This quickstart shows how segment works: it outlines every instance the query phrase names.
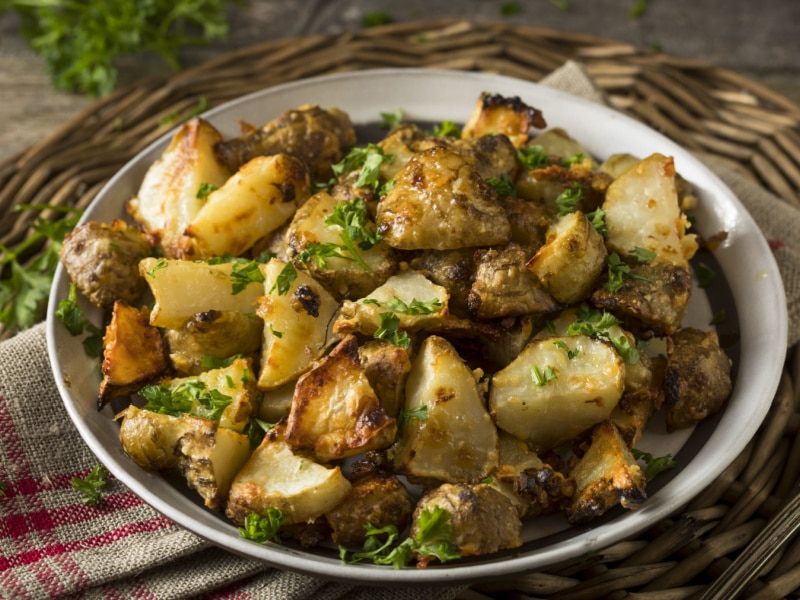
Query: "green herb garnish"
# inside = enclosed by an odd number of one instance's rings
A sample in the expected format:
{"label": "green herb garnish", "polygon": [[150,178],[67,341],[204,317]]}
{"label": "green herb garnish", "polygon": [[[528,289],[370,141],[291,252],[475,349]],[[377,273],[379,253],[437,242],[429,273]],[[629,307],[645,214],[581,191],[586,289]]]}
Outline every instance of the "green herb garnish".
{"label": "green herb garnish", "polygon": [[248,540],[263,544],[270,542],[280,543],[281,539],[279,533],[280,528],[285,521],[285,517],[279,509],[275,508],[268,508],[265,517],[256,513],[251,513],[246,516],[244,520],[243,527],[238,528],[241,537]]}
{"label": "green herb garnish", "polygon": [[565,190],[556,198],[555,202],[556,206],[559,210],[557,214],[559,217],[576,211],[578,204],[582,198],[583,194],[582,188],[577,184],[573,184],[571,187]]}
{"label": "green herb garnish", "polygon": [[399,330],[400,321],[398,316],[392,312],[379,313],[380,323],[378,328],[374,334],[374,338],[379,339],[385,339],[402,348],[407,349],[411,343],[407,333]]}
{"label": "green herb garnish", "polygon": [[298,276],[296,269],[293,263],[287,262],[276,278],[275,282],[272,286],[269,291],[270,294],[277,289],[279,295],[282,296],[287,294],[291,288],[291,286]]}
{"label": "green herb garnish", "polygon": [[107,487],[109,473],[102,465],[98,464],[83,479],[75,477],[70,479],[70,483],[73,488],[80,492],[83,497],[83,502],[91,506],[97,506],[101,501],[101,492]]}
{"label": "green herb garnish", "polygon": [[55,314],[57,318],[66,328],[72,336],[78,336],[88,331],[88,335],[82,342],[86,354],[91,358],[98,358],[102,355],[103,347],[103,333],[102,329],[92,324],[85,316],[77,301],[77,293],[75,284],[71,282],[68,298],[60,301]]}
{"label": "green herb garnish", "polygon": [[660,457],[655,457],[651,454],[634,448],[630,450],[637,460],[642,460],[646,463],[645,476],[648,481],[652,480],[655,476],[664,471],[673,468],[677,465],[670,453]]}
{"label": "green herb garnish", "polygon": [[195,198],[202,200],[206,200],[210,193],[218,189],[216,186],[210,183],[204,183],[206,182],[200,184]]}
{"label": "green herb garnish", "polygon": [[535,365],[531,368],[531,376],[534,383],[538,386],[543,386],[549,381],[557,379],[557,375],[552,366],[548,366],[541,370],[539,366]]}

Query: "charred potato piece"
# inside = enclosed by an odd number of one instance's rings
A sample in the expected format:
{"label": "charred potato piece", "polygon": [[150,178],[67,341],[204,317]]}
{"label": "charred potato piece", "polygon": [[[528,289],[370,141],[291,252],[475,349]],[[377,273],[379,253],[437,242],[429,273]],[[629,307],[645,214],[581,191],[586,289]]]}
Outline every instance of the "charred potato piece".
{"label": "charred potato piece", "polygon": [[377,144],[386,156],[390,155],[395,157],[390,161],[382,161],[380,168],[380,181],[391,181],[419,149],[418,145],[425,137],[425,132],[415,124],[407,124],[403,123],[395,127]]}
{"label": "charred potato piece", "polygon": [[499,435],[499,465],[492,477],[490,485],[505,494],[516,507],[522,519],[531,518],[563,510],[569,503],[575,490],[574,482],[547,464],[521,440],[501,431]]}
{"label": "charred potato piece", "polygon": [[664,380],[666,361],[663,357],[650,357],[643,352],[636,364],[626,364],[625,392],[610,417],[614,422],[629,447],[633,448],[637,446],[652,414],[662,405],[664,394]]}
{"label": "charred potato piece", "polygon": [[295,390],[286,429],[285,441],[294,452],[312,456],[319,462],[325,463],[373,450],[388,448],[394,440],[397,430],[397,422],[382,407],[364,372],[359,356],[356,336],[348,336],[335,347],[332,352],[298,380]]}
{"label": "charred potato piece", "polygon": [[[333,315],[338,307],[336,301],[321,285],[305,272],[295,271],[291,264],[273,258],[266,266],[262,295],[258,300],[256,312],[265,322],[258,387],[262,390],[275,390],[311,368],[314,360],[319,359],[336,339],[329,331]],[[294,276],[284,280],[286,266]]]}
{"label": "charred potato piece", "polygon": [[332,531],[331,537],[334,543],[345,546],[361,547],[365,540],[368,525],[379,529],[393,524],[399,531],[403,531],[409,525],[415,505],[414,499],[404,484],[394,475],[378,468],[365,471],[357,469],[351,480],[352,488],[341,504],[325,514]]}
{"label": "charred potato piece", "polygon": [[359,332],[372,336],[382,325],[381,315],[393,313],[398,318],[398,330],[413,331],[423,329],[442,320],[447,316],[449,296],[445,289],[432,283],[422,273],[412,270],[407,270],[393,276],[367,296],[356,301],[344,300],[340,313],[334,325],[334,332],[341,334]]}
{"label": "charred potato piece", "polygon": [[597,307],[609,311],[622,320],[626,328],[644,338],[654,335],[660,337],[674,333],[680,326],[687,312],[691,295],[692,281],[690,272],[686,267],[663,261],[654,261],[644,264],[630,264],[630,276],[624,279],[620,288],[616,292],[609,291],[605,285],[605,275],[600,280],[601,285],[591,294],[591,303]]}
{"label": "charred potato piece", "polygon": [[335,108],[323,109],[314,105],[303,105],[285,112],[259,129],[252,130],[237,138],[218,142],[215,146],[215,151],[222,163],[233,172],[253,158],[284,153],[294,156],[308,165],[314,180],[327,181],[332,175],[331,166],[341,160],[347,149],[356,142],[355,131],[347,114]]}
{"label": "charred potato piece", "polygon": [[599,516],[615,506],[621,505],[625,508],[634,509],[641,505],[646,499],[645,487],[646,483],[645,476],[613,422],[607,419],[594,427],[590,446],[570,472],[570,476],[575,482],[577,489],[566,515],[570,523],[578,524]]}
{"label": "charred potato piece", "polygon": [[493,375],[489,396],[489,404],[498,427],[527,442],[536,451],[551,449],[570,440],[587,428],[607,418],[616,406],[624,391],[625,365],[611,344],[596,340],[584,335],[533,340],[510,365]]}
{"label": "charred potato piece", "polygon": [[[386,243],[380,241],[368,249],[358,249],[358,256],[354,257],[349,251],[343,248],[339,250],[344,258],[334,256],[326,257],[321,261],[312,256],[304,265],[312,276],[338,298],[359,298],[368,294],[387,280],[397,270],[397,264],[391,249]],[[346,206],[326,192],[320,192],[311,197],[295,214],[286,233],[286,255],[300,263],[299,255],[313,245],[322,244],[342,244],[342,227],[335,224],[327,224],[326,219],[332,216],[340,205]],[[364,226],[368,228],[374,227],[370,221]],[[358,207],[357,203],[348,206]]]}
{"label": "charred potato piece", "polygon": [[131,405],[116,418],[121,419],[120,438],[123,449],[136,464],[146,469],[159,471],[176,468],[181,471],[190,487],[200,493],[207,507],[217,510],[223,507],[234,475],[250,455],[250,446],[247,436],[219,426],[217,421],[186,415],[179,417],[157,413]]}
{"label": "charred potato piece", "polygon": [[468,298],[468,308],[474,317],[480,319],[489,319],[536,314],[545,314],[555,312],[561,307],[542,286],[537,277],[525,267],[530,255],[517,245],[512,243],[501,249],[478,250],[475,255],[476,273]]}
{"label": "charred potato piece", "polygon": [[390,246],[401,249],[436,249],[441,250],[506,243],[510,238],[510,224],[492,186],[485,181],[463,156],[448,148],[434,147],[416,154],[395,177],[395,184],[379,204],[376,219],[379,231]]}
{"label": "charred potato piece", "polygon": [[425,275],[432,282],[445,288],[450,296],[448,306],[449,312],[460,317],[468,317],[467,299],[475,276],[474,248],[441,251],[435,250],[426,250],[417,258],[412,261],[411,266]]}
{"label": "charred potato piece", "polygon": [[248,355],[257,352],[261,346],[264,324],[262,320],[253,314],[243,314],[238,312],[210,310],[196,314],[179,328],[164,330],[164,338],[167,344],[170,362],[177,373],[184,375],[196,375],[209,369],[203,366],[204,359],[214,361],[238,355]]}
{"label": "charred potato piece", "polygon": [[361,363],[368,381],[378,397],[381,405],[389,416],[397,418],[403,406],[405,381],[411,367],[409,351],[386,340],[370,340],[359,347],[359,355]]}
{"label": "charred potato piece", "polygon": [[431,148],[438,147],[455,153],[462,157],[467,164],[473,168],[480,177],[486,180],[507,177],[513,181],[518,169],[516,149],[505,135],[497,134],[488,134],[480,137],[468,139],[459,139],[447,136],[432,136],[425,138],[416,144],[415,148],[417,152],[422,152]]}
{"label": "charred potato piece", "polygon": [[241,256],[258,242],[281,227],[310,196],[310,183],[306,167],[300,160],[288,155],[277,155],[256,157],[245,164],[219,188],[209,193],[202,207],[188,225],[184,233],[183,257],[189,259],[227,256]]}
{"label": "charred potato piece", "polygon": [[113,398],[131,394],[162,375],[168,368],[163,341],[159,330],[149,324],[149,312],[147,308],[136,309],[119,300],[114,303],[111,320],[103,338],[103,359],[101,367],[102,377],[99,390],[98,407],[102,407]]}
{"label": "charred potato piece", "polygon": [[[256,300],[263,294],[264,289],[259,277],[248,277],[242,288],[238,289],[239,278],[236,274],[249,267],[234,263],[211,264],[186,260],[146,258],[139,262],[139,270],[152,291],[155,301],[151,316],[151,325],[177,330],[197,314],[214,310],[238,312],[242,314],[250,314],[254,312]],[[258,269],[263,273],[264,265],[257,265]]]}
{"label": "charred potato piece", "polygon": [[[476,482],[486,477],[497,464],[497,431],[486,409],[482,393],[473,374],[450,343],[437,336],[430,336],[424,340],[406,381],[404,410],[410,417],[401,429],[399,438],[392,450],[395,470],[415,481],[430,482]],[[420,412],[424,410],[424,416],[413,417]]]}
{"label": "charred potato piece", "polygon": [[[415,537],[418,533],[420,525],[420,515],[425,511],[432,513],[437,507],[450,514],[449,524],[452,528],[454,552],[462,557],[483,555],[521,546],[521,522],[514,506],[506,496],[488,485],[482,484],[462,484],[444,484],[424,495],[418,503],[413,515],[410,536]],[[431,557],[417,556],[419,565],[424,567]]]}
{"label": "charred potato piece", "polygon": [[609,249],[623,256],[638,247],[654,252],[658,260],[680,267],[687,268],[689,259],[693,256],[698,247],[695,235],[686,233],[690,223],[680,211],[675,181],[675,169],[673,159],[659,154],[653,154],[638,163],[615,180],[608,188],[603,205],[607,233],[606,242]]}
{"label": "charred potato piece", "polygon": [[731,361],[720,347],[717,335],[714,331],[704,332],[694,328],[685,328],[672,335],[672,349],[668,357],[665,379],[665,396],[664,403],[668,431],[691,426],[712,416],[720,411],[730,395],[732,388],[730,373]]}
{"label": "charred potato piece", "polygon": [[530,133],[533,128],[542,129],[546,127],[546,122],[541,111],[526,104],[518,97],[504,97],[498,94],[483,93],[477,101],[472,113],[462,129],[462,138],[479,138],[488,134],[503,134],[509,138],[516,148],[523,146],[529,139]]}
{"label": "charred potato piece", "polygon": [[70,279],[81,293],[94,305],[100,308],[110,308],[118,298],[129,304],[135,304],[147,288],[145,281],[139,274],[138,267],[139,261],[151,253],[151,248],[142,232],[119,219],[115,219],[109,225],[91,221],[78,226],[71,232],[66,234],[60,253],[60,259]]}
{"label": "charred potato piece", "polygon": [[574,304],[588,297],[593,289],[597,280],[605,266],[606,250],[604,240],[582,212],[576,211],[558,218],[547,231],[545,243],[527,263],[527,268],[534,273],[554,299],[563,304]]}
{"label": "charred potato piece", "polygon": [[127,210],[146,232],[152,245],[162,247],[165,258],[180,258],[182,254],[181,243],[185,228],[193,219],[205,203],[197,194],[205,184],[220,188],[234,171],[219,162],[213,148],[223,137],[210,123],[200,118],[194,118],[183,125],[174,136],[169,146],[162,155],[148,170],[135,197],[128,201]]}
{"label": "charred potato piece", "polygon": [[278,509],[284,514],[286,525],[312,522],[341,503],[350,491],[351,485],[342,473],[339,466],[329,468],[316,463],[312,459],[294,454],[284,439],[285,426],[279,423],[267,433],[262,442],[235,476],[230,488],[226,514],[234,523],[241,525],[247,515],[254,512],[265,517],[269,508]]}

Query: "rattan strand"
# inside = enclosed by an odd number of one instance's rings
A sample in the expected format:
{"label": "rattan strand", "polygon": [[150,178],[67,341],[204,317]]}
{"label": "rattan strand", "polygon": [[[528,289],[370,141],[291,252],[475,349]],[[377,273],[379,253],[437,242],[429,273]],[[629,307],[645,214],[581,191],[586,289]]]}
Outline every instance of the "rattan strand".
{"label": "rattan strand", "polygon": [[[204,101],[210,108],[247,93],[284,82],[327,73],[383,67],[418,67],[489,71],[536,81],[569,60],[580,61],[613,106],[661,131],[689,149],[703,151],[738,169],[790,204],[800,206],[800,107],[785,98],[735,73],[693,60],[682,59],[587,35],[493,23],[440,21],[391,25],[338,36],[319,36],[273,41],[235,51],[190,70],[137,83],[98,101],[38,144],[0,166],[0,242],[9,246],[27,238],[33,213],[12,210],[23,203],[85,207],[119,167]],[[699,597],[785,502],[800,473],[800,394],[794,385],[800,369],[800,354],[792,349],[767,422],[735,462],[677,515],[656,524],[635,539],[626,540],[583,560],[495,582],[476,584],[461,594],[461,600],[483,600],[487,598],[620,599],[674,600]],[[800,587],[800,540],[791,540],[765,567],[744,596],[759,599],[791,597]],[[60,214],[52,210],[44,216],[59,219]]]}

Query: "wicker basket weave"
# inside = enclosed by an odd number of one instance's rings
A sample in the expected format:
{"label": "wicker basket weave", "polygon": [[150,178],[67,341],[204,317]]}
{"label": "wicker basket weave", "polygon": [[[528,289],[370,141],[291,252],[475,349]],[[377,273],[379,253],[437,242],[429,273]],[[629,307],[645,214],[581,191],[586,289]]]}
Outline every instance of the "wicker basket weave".
{"label": "wicker basket weave", "polygon": [[[650,125],[687,148],[712,154],[800,209],[800,106],[750,80],[707,64],[641,50],[629,45],[590,36],[495,23],[441,21],[390,25],[337,36],[316,36],[272,41],[237,51],[186,71],[137,83],[97,102],[35,146],[0,166],[0,242],[11,247],[30,235],[31,211],[13,211],[20,204],[42,204],[85,207],[109,178],[128,160],[200,105],[210,107],[272,85],[321,74],[380,67],[429,67],[494,72],[536,82],[569,59],[581,62],[613,106]],[[799,353],[791,351],[769,418],[740,457],[680,514],[653,525],[652,529],[581,561],[488,584],[475,585],[461,594],[462,600],[500,598],[617,599],[621,598],[676,599],[699,597],[710,582],[719,576],[792,493],[800,468],[800,394],[793,386],[800,364]],[[760,599],[790,597],[800,586],[800,541],[792,541],[767,565],[745,596]],[[61,213],[50,211],[43,216],[58,219]]]}

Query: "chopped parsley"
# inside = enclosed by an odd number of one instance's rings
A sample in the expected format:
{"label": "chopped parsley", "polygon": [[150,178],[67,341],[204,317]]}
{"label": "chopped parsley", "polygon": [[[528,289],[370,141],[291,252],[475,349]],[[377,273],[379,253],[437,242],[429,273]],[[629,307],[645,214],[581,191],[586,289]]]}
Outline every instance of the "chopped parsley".
{"label": "chopped parsley", "polygon": [[652,454],[633,448],[631,450],[634,457],[638,460],[643,460],[646,465],[644,474],[648,482],[652,480],[655,476],[664,471],[675,467],[677,464],[673,459],[671,453],[660,457],[654,457]]}
{"label": "chopped parsley", "polygon": [[507,174],[503,173],[498,177],[492,177],[485,179],[492,187],[499,196],[516,196],[516,191],[513,182]]}
{"label": "chopped parsley", "polygon": [[640,359],[640,353],[638,349],[631,345],[627,337],[623,335],[612,337],[608,330],[622,323],[613,314],[596,309],[592,309],[585,303],[580,305],[577,312],[577,320],[569,325],[567,329],[567,336],[585,335],[597,339],[609,341],[613,344],[616,350],[627,364],[635,364]]}
{"label": "chopped parsley", "polygon": [[275,282],[272,286],[269,291],[270,294],[277,289],[279,295],[282,296],[287,294],[291,288],[291,286],[298,276],[296,269],[293,263],[289,262],[288,261],[276,278]]}
{"label": "chopped parsley", "polygon": [[411,410],[405,410],[401,411],[398,420],[403,424],[409,424],[413,418],[422,421],[427,420],[428,414],[428,406],[423,404],[416,408]]}
{"label": "chopped parsley", "polygon": [[71,282],[68,298],[60,301],[55,314],[58,319],[66,328],[72,336],[78,336],[88,331],[88,335],[82,342],[86,354],[91,358],[99,358],[103,351],[103,331],[85,318],[84,314],[77,301],[77,292],[75,284]]}
{"label": "chopped parsley", "polygon": [[431,136],[438,137],[446,137],[461,138],[461,130],[455,122],[448,120],[444,120],[439,124],[435,125],[432,130],[428,132]]}
{"label": "chopped parsley", "polygon": [[200,184],[195,198],[202,200],[206,200],[210,193],[218,189],[216,186],[210,183],[205,182]]}
{"label": "chopped parsley", "polygon": [[101,501],[101,495],[103,490],[107,487],[109,473],[102,465],[98,464],[82,479],[77,477],[71,478],[70,482],[71,486],[79,492],[83,497],[83,502],[88,505],[93,506],[97,506]]}
{"label": "chopped parsley", "polygon": [[392,565],[395,570],[407,565],[415,554],[426,559],[437,558],[441,563],[460,558],[455,545],[450,512],[436,505],[433,510],[423,509],[417,519],[415,534],[396,545],[399,534],[396,526],[390,525],[380,528],[367,524],[366,532],[367,536],[362,550],[354,553],[348,559],[346,547],[340,546],[340,559],[347,564],[354,564],[367,559],[378,565]]}
{"label": "chopped parsley", "polygon": [[727,315],[726,311],[723,307],[715,313],[709,323],[709,325],[713,326],[718,325],[724,323],[727,319]]}
{"label": "chopped parsley", "polygon": [[[612,252],[606,256],[608,279],[604,286],[606,290],[612,293],[616,293],[623,287],[624,283],[627,279],[636,279],[648,282],[652,281],[650,278],[631,272],[631,268],[628,264],[624,262],[616,252]],[[646,252],[650,252],[644,249],[638,248],[636,250],[630,251],[629,254],[634,253],[638,262],[639,258],[635,253],[639,250]]]}
{"label": "chopped parsley", "polygon": [[162,258],[158,258],[154,266],[150,270],[146,272],[150,277],[155,279],[156,275],[154,274],[159,270],[165,268],[168,266],[166,259]]}
{"label": "chopped parsley", "polygon": [[591,212],[586,215],[592,225],[595,229],[601,236],[606,237],[607,231],[605,220],[606,212],[602,208],[598,207],[596,210]]}
{"label": "chopped parsley", "polygon": [[358,147],[352,148],[342,161],[332,166],[333,173],[338,176],[359,170],[359,175],[355,183],[355,187],[369,187],[376,191],[380,188],[379,173],[381,165],[385,162],[391,163],[395,158],[393,154],[385,154],[382,148],[376,144],[371,143],[364,147]]}
{"label": "chopped parsley", "polygon": [[[395,295],[393,299],[386,301],[384,305],[396,312],[411,315],[425,315],[440,311],[442,308],[442,302],[437,298],[424,302],[412,297],[411,303],[406,303]],[[373,299],[366,299],[371,301],[366,303],[373,303],[381,304]]]}
{"label": "chopped parsley", "polygon": [[276,508],[268,508],[265,517],[256,513],[251,513],[246,516],[242,527],[239,528],[239,533],[242,538],[262,544],[269,542],[281,543],[281,539],[279,531],[285,520],[283,512]]}
{"label": "chopped parsley", "polygon": [[238,359],[243,356],[240,354],[236,354],[223,358],[216,358],[209,355],[204,355],[201,360],[201,367],[208,369],[215,369],[226,368],[230,366]]}
{"label": "chopped parsley", "polygon": [[232,402],[232,398],[214,389],[208,389],[205,383],[196,379],[181,382],[173,388],[157,385],[145,386],[139,393],[147,402],[143,409],[162,414],[179,417],[188,414],[208,419],[219,420],[223,412]]}
{"label": "chopped parsley", "polygon": [[552,164],[542,145],[533,145],[518,150],[517,154],[517,158],[527,170],[533,170],[548,166]]}
{"label": "chopped parsley", "polygon": [[573,350],[569,348],[569,346],[562,340],[555,340],[554,345],[560,349],[566,351],[567,355],[570,360],[574,359],[579,353],[578,349]]}
{"label": "chopped parsley", "polygon": [[380,112],[381,122],[380,127],[387,129],[391,129],[403,123],[404,112],[398,108],[391,112]]}
{"label": "chopped parsley", "polygon": [[557,379],[557,375],[552,366],[547,366],[542,371],[538,365],[534,365],[531,369],[531,376],[534,383],[539,387],[546,385],[549,381]]}
{"label": "chopped parsley", "polygon": [[556,216],[563,216],[576,211],[578,204],[582,198],[583,194],[583,190],[579,184],[573,184],[571,187],[565,190],[556,198],[555,202],[556,206],[559,210]]}
{"label": "chopped parsley", "polygon": [[374,339],[385,339],[404,349],[408,349],[410,342],[408,335],[405,331],[400,331],[399,327],[400,323],[399,318],[395,313],[391,312],[379,313],[380,323],[378,329],[374,332]]}
{"label": "chopped parsley", "polygon": [[265,279],[259,264],[256,260],[252,260],[244,264],[238,262],[234,263],[230,276],[232,283],[232,294],[235,295],[241,292],[247,288],[250,283],[264,283]]}

